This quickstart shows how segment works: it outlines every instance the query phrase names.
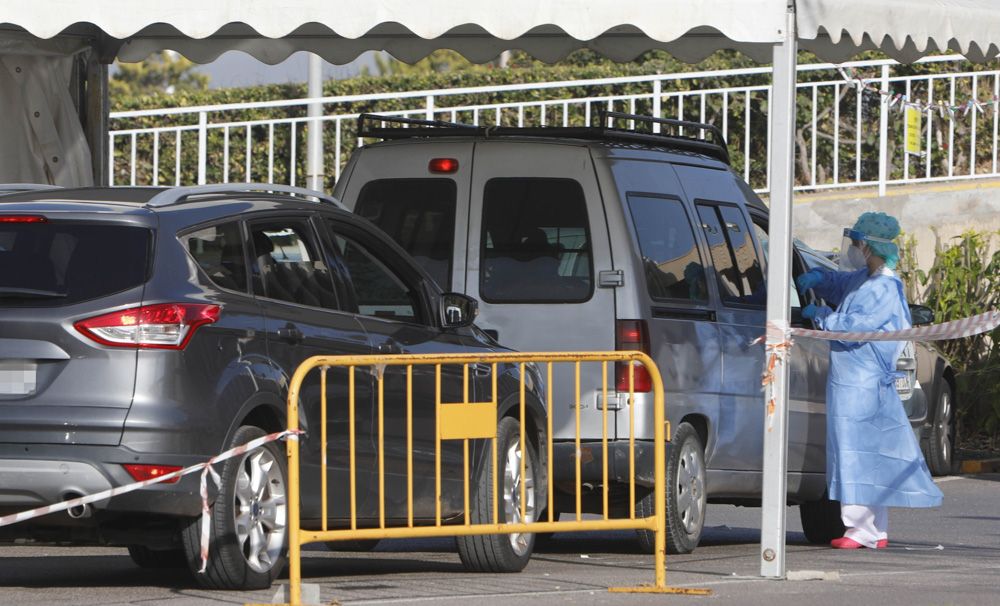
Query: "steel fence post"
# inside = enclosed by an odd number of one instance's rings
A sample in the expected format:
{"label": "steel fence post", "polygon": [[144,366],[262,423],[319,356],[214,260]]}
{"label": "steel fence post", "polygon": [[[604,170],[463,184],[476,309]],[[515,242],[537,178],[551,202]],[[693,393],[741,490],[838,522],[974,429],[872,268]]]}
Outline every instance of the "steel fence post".
{"label": "steel fence post", "polygon": [[207,162],[207,112],[203,111],[198,114],[199,118],[198,129],[198,170],[197,183],[200,185],[206,184]]}
{"label": "steel fence post", "polygon": [[[661,114],[662,109],[661,105],[662,101],[662,81],[659,79],[654,79],[653,84],[652,113],[654,117],[658,118],[662,117]],[[660,133],[660,124],[654,121],[653,126],[653,133]]]}
{"label": "steel fence post", "polygon": [[889,177],[888,172],[888,125],[889,105],[888,101],[889,81],[889,65],[883,65],[881,69],[881,84],[880,89],[883,93],[880,97],[880,105],[879,144],[879,172],[878,195],[881,197],[886,195],[886,182]]}

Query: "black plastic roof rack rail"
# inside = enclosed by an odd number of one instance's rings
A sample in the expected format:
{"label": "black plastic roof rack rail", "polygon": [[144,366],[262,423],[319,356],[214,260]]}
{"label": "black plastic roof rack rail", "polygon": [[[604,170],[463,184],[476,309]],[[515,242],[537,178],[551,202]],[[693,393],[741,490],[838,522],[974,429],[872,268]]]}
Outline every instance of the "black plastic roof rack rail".
{"label": "black plastic roof rack rail", "polygon": [[258,193],[267,193],[291,195],[304,199],[311,198],[323,203],[330,203],[341,209],[346,209],[336,198],[315,190],[285,185],[257,183],[245,183],[243,184],[220,184],[189,186],[168,188],[152,197],[144,206],[151,208],[159,208],[173,205],[189,201],[199,197],[233,194]]}
{"label": "black plastic roof rack rail", "polygon": [[[521,127],[487,126],[369,114],[361,114],[358,119],[358,137],[388,140],[419,138],[469,136],[486,138],[515,136],[577,139],[599,141],[634,143],[672,148],[704,154],[729,164],[730,158],[726,141],[720,129],[714,125],[696,122],[601,110],[596,113],[594,125],[581,127]],[[636,125],[645,125],[649,129],[623,128],[613,126],[624,119]],[[695,131],[704,137],[695,137],[679,134],[688,130]],[[654,128],[667,126],[674,133],[654,132]]]}

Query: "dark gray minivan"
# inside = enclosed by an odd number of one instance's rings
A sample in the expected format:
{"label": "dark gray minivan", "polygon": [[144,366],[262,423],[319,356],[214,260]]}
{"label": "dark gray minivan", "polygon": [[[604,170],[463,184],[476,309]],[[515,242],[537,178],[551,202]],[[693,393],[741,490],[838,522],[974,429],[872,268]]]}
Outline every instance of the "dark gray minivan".
{"label": "dark gray minivan", "polygon": [[[650,354],[659,366],[666,388],[666,411],[673,433],[668,458],[668,550],[689,552],[699,543],[707,502],[755,505],[760,500],[764,411],[760,382],[764,348],[750,343],[764,332],[768,209],[731,168],[723,136],[714,126],[623,114],[601,114],[598,126],[541,128],[488,127],[365,116],[359,122],[360,135],[384,140],[356,150],[334,192],[347,207],[376,223],[409,252],[447,290],[463,292],[482,301],[477,323],[502,344],[524,351],[640,349]],[[821,543],[841,534],[839,511],[825,499],[825,392],[828,345],[823,342],[799,338],[791,363],[788,498],[800,504],[807,537]],[[602,409],[612,412],[615,443],[609,452],[615,502],[627,512],[629,494],[627,370],[619,368],[617,391],[604,402],[600,372],[584,372],[580,402],[575,401],[569,368],[554,380],[553,435],[558,442],[553,456],[555,485],[573,486],[576,406],[580,407],[584,480],[595,498],[582,504],[586,511],[600,511]],[[649,441],[653,435],[650,384],[643,372],[636,373],[635,420],[635,438]],[[643,457],[635,478],[641,486],[652,487],[651,457]],[[637,513],[652,511],[651,490],[638,495]],[[556,509],[575,513],[575,502],[557,498]],[[651,534],[639,533],[644,548],[653,549]],[[634,129],[611,126],[634,120]],[[795,259],[795,273],[803,271],[802,259]],[[801,307],[793,287],[793,306]]]}

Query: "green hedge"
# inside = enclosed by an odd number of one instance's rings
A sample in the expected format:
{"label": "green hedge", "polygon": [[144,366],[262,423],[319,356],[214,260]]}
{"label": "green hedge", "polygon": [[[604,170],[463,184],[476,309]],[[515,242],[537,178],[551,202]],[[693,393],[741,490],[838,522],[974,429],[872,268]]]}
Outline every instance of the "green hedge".
{"label": "green hedge", "polygon": [[[597,58],[593,53],[577,52],[560,64],[547,65],[519,56],[510,69],[466,65],[446,73],[427,71],[326,81],[323,95],[334,96],[591,79],[751,67],[756,65],[736,52],[719,52],[697,65],[684,64],[663,53],[647,53],[640,61],[618,64]],[[817,163],[820,168],[832,164],[832,133],[839,128],[842,140],[839,151],[840,181],[878,179],[878,144],[876,138],[878,95],[865,94],[863,140],[859,150],[842,142],[854,136],[855,92],[842,86],[843,97],[837,100],[829,89],[821,89],[816,101]],[[112,111],[254,102],[306,97],[306,88],[302,83],[180,92],[174,95],[113,96]],[[450,106],[566,98],[570,96],[649,94],[649,85],[622,84],[598,87],[581,87],[448,97]],[[269,150],[267,128],[256,128],[251,132],[252,178],[289,183],[291,134],[287,127],[276,129],[273,151]],[[766,94],[750,97],[749,161],[752,187],[765,187],[767,148]],[[972,136],[971,120],[962,115],[952,123],[937,116],[924,120],[923,129],[932,128],[937,141],[948,141],[951,128],[955,132],[954,163],[958,175],[970,165],[966,147]],[[796,176],[799,183],[807,183],[812,152],[812,96],[807,88],[799,93],[796,132],[799,165]],[[745,162],[744,127],[746,98],[742,95],[729,95],[729,145],[733,166],[742,171]],[[421,108],[424,100],[393,98],[366,106],[325,106],[325,113],[382,112]],[[183,135],[180,183],[195,183],[197,178],[197,133],[190,131]],[[232,129],[229,180],[245,180],[246,131]],[[136,183],[152,183],[152,136],[140,136],[136,142]],[[161,183],[175,183],[175,137],[171,132],[161,135],[159,162]],[[303,117],[305,107],[227,112],[226,121]],[[212,128],[209,139],[208,181],[224,179],[223,133]],[[114,120],[113,129],[197,124],[197,115],[179,117]],[[992,120],[978,119],[976,165],[991,171]],[[946,145],[937,145],[930,157],[909,160],[911,174],[922,174],[930,161],[936,174],[946,173],[950,155]],[[903,176],[902,155],[895,152],[902,144],[902,113],[890,113],[893,138],[887,143],[894,163],[890,168],[890,179]],[[940,73],[959,69],[973,73],[984,66],[944,63],[894,67],[894,75]],[[120,137],[116,146],[115,183],[130,183],[131,145]],[[732,83],[710,78],[670,82],[671,90],[693,90],[724,87]],[[335,157],[333,128],[324,128],[327,189],[333,186]],[[304,183],[305,127],[297,127],[296,183]],[[722,127],[722,99],[717,95],[706,97],[707,120]],[[971,96],[971,77],[957,82],[955,97],[958,104]],[[933,84],[933,99],[950,98],[949,84],[941,78]],[[979,80],[980,100],[986,100],[994,82],[986,75]],[[800,81],[830,79],[828,71],[801,72]],[[344,123],[342,135],[350,146],[355,142],[355,125]],[[910,94],[923,99],[927,93],[926,83],[915,83]],[[740,84],[769,84],[767,75],[741,79]],[[663,115],[677,115],[677,104],[664,100]],[[648,101],[636,104],[636,113],[650,113]],[[876,77],[880,73],[876,67],[857,76]],[[838,128],[833,119],[838,104],[842,120]],[[627,112],[631,108],[623,102],[614,109]],[[575,115],[571,124],[582,124],[583,115]],[[481,123],[491,124],[492,116],[482,115]],[[458,121],[471,121],[472,116],[459,114]],[[814,60],[805,53],[800,62]],[[562,117],[551,114],[549,123]],[[829,175],[819,174],[819,183]],[[870,54],[858,58],[878,58]]]}
{"label": "green hedge", "polygon": [[[362,95],[398,91],[425,90],[505,85],[532,82],[581,80],[643,75],[699,69],[718,69],[749,64],[746,59],[734,60],[718,57],[696,67],[661,58],[641,63],[545,66],[540,64],[504,69],[492,69],[482,66],[446,73],[401,74],[382,77],[366,76],[324,82],[324,96]],[[255,102],[306,97],[305,85],[286,84],[186,92],[169,95],[118,96],[112,99],[112,111]],[[575,87],[496,94],[474,94],[448,97],[447,104],[455,106],[517,101],[534,101],[579,96],[649,93],[650,85],[621,84],[598,87]],[[324,107],[326,113],[383,112],[423,108],[424,98],[405,99],[394,98],[362,106],[358,104],[341,107],[331,104]],[[761,175],[766,160],[765,101],[753,99],[750,110],[761,132],[752,134],[750,148],[754,171]],[[291,133],[286,127],[275,130],[273,177],[274,182],[289,182]],[[255,180],[269,177],[267,128],[254,128],[251,133],[252,173]],[[226,121],[247,121],[305,116],[306,107],[258,109],[226,113]],[[197,176],[197,133],[189,131],[182,135],[181,184],[195,183]],[[196,114],[176,117],[152,117],[113,121],[113,130],[159,126],[197,125]],[[175,140],[172,132],[160,135],[159,183],[175,183]],[[231,129],[230,180],[244,180],[246,139],[245,129]],[[209,138],[208,182],[221,181],[223,176],[223,133],[211,128]],[[151,184],[152,147],[153,136],[137,137],[137,184]],[[116,140],[115,184],[128,183],[131,151],[127,138]],[[743,166],[743,127],[740,119],[730,119],[734,165]],[[333,182],[332,167],[335,161],[334,133],[328,122],[324,132],[325,163],[329,189]],[[296,183],[304,183],[305,155],[305,128],[297,128]],[[686,88],[708,88],[725,84],[715,79],[678,82]],[[352,145],[356,139],[355,124],[343,123],[342,138]],[[721,127],[721,103],[712,103],[707,109],[712,121]],[[743,117],[743,99],[732,98],[729,109]],[[636,113],[651,113],[649,102],[639,102],[635,108]],[[481,123],[492,124],[493,114],[489,112],[480,116]],[[526,113],[525,120],[538,119],[536,108]],[[582,125],[583,116],[573,116],[572,125]],[[457,121],[471,121],[473,116],[458,114]],[[507,114],[503,124],[511,126],[513,118]],[[616,110],[629,111],[627,104],[618,104]],[[549,124],[556,118],[554,113],[548,116]]]}
{"label": "green hedge", "polygon": [[[1000,308],[1000,233],[982,233],[969,231],[945,243],[937,242],[935,260],[930,270],[925,272],[915,268],[914,256],[915,244],[912,237],[902,239],[901,276],[908,285],[910,301],[921,302],[934,310],[936,323],[956,320]],[[961,339],[937,342],[936,346],[948,357],[957,372],[957,407],[963,435],[983,435],[995,443],[1000,437],[1000,328],[991,333]]]}

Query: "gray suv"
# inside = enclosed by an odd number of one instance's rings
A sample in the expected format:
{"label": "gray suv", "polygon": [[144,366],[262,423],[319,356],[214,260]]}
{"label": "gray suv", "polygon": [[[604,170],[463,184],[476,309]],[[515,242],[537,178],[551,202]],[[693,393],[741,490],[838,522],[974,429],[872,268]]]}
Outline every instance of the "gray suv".
{"label": "gray suv", "polygon": [[[380,140],[355,151],[333,193],[350,208],[378,225],[415,257],[442,286],[480,299],[479,325],[501,343],[522,351],[639,349],[652,355],[665,379],[667,417],[673,429],[667,464],[667,549],[672,552],[690,552],[699,543],[707,502],[760,505],[764,411],[761,381],[764,348],[750,344],[764,332],[768,209],[731,167],[723,134],[712,125],[601,112],[593,126],[525,128],[458,124],[362,115],[359,135]],[[636,402],[629,410],[627,369],[622,366],[606,400],[598,367],[584,368],[580,399],[575,398],[570,370],[553,377],[553,461],[557,512],[576,513],[573,495],[577,450],[573,439],[578,409],[583,441],[579,454],[585,484],[584,511],[602,511],[602,421],[607,410],[612,445],[608,453],[612,499],[621,514],[630,511],[628,437],[633,434],[647,452],[636,463],[636,515],[651,513],[653,410],[648,376],[636,371]],[[842,534],[838,510],[825,497],[825,392],[829,348],[826,342],[798,338],[790,363],[788,501],[800,504],[808,538],[822,543]],[[800,302],[793,288],[793,318],[801,325]],[[643,548],[653,550],[652,534],[641,532]],[[795,258],[794,273],[806,270],[801,258]]]}
{"label": "gray suv", "polygon": [[[284,427],[288,379],[305,358],[319,354],[488,352],[502,349],[472,324],[477,302],[461,294],[443,294],[423,270],[377,228],[318,192],[253,184],[184,188],[48,189],[0,196],[0,513],[11,513],[169,473]],[[286,554],[287,486],[283,445],[275,443],[218,465],[223,486],[213,495],[212,539],[208,573],[196,576],[202,584],[220,588],[266,588],[283,568]],[[197,473],[63,513],[1,528],[0,537],[125,545],[139,566],[200,566],[198,518],[202,510]],[[384,420],[387,524],[407,521],[406,368],[390,367],[384,373],[386,412]],[[414,519],[434,523],[436,505],[434,478],[435,382],[433,368],[414,367]],[[375,371],[356,374],[357,520],[359,527],[379,524]],[[333,368],[329,377],[329,524],[333,529],[349,524],[347,370]],[[302,387],[303,525],[320,528],[319,372],[313,372]],[[463,537],[457,541],[463,562],[472,570],[520,570],[531,556],[532,536]],[[520,482],[520,462],[507,460],[518,444],[518,365],[498,366],[500,453],[505,485]],[[464,470],[461,444],[446,443],[442,449],[443,518],[461,519]],[[526,473],[538,475],[545,464],[545,414],[538,395],[539,375],[529,380]],[[463,402],[462,367],[445,366],[441,397],[447,402]],[[490,398],[493,378],[489,366],[480,365],[470,381],[470,398]],[[470,479],[480,492],[492,481],[479,440]],[[544,501],[544,481],[529,502]]]}

